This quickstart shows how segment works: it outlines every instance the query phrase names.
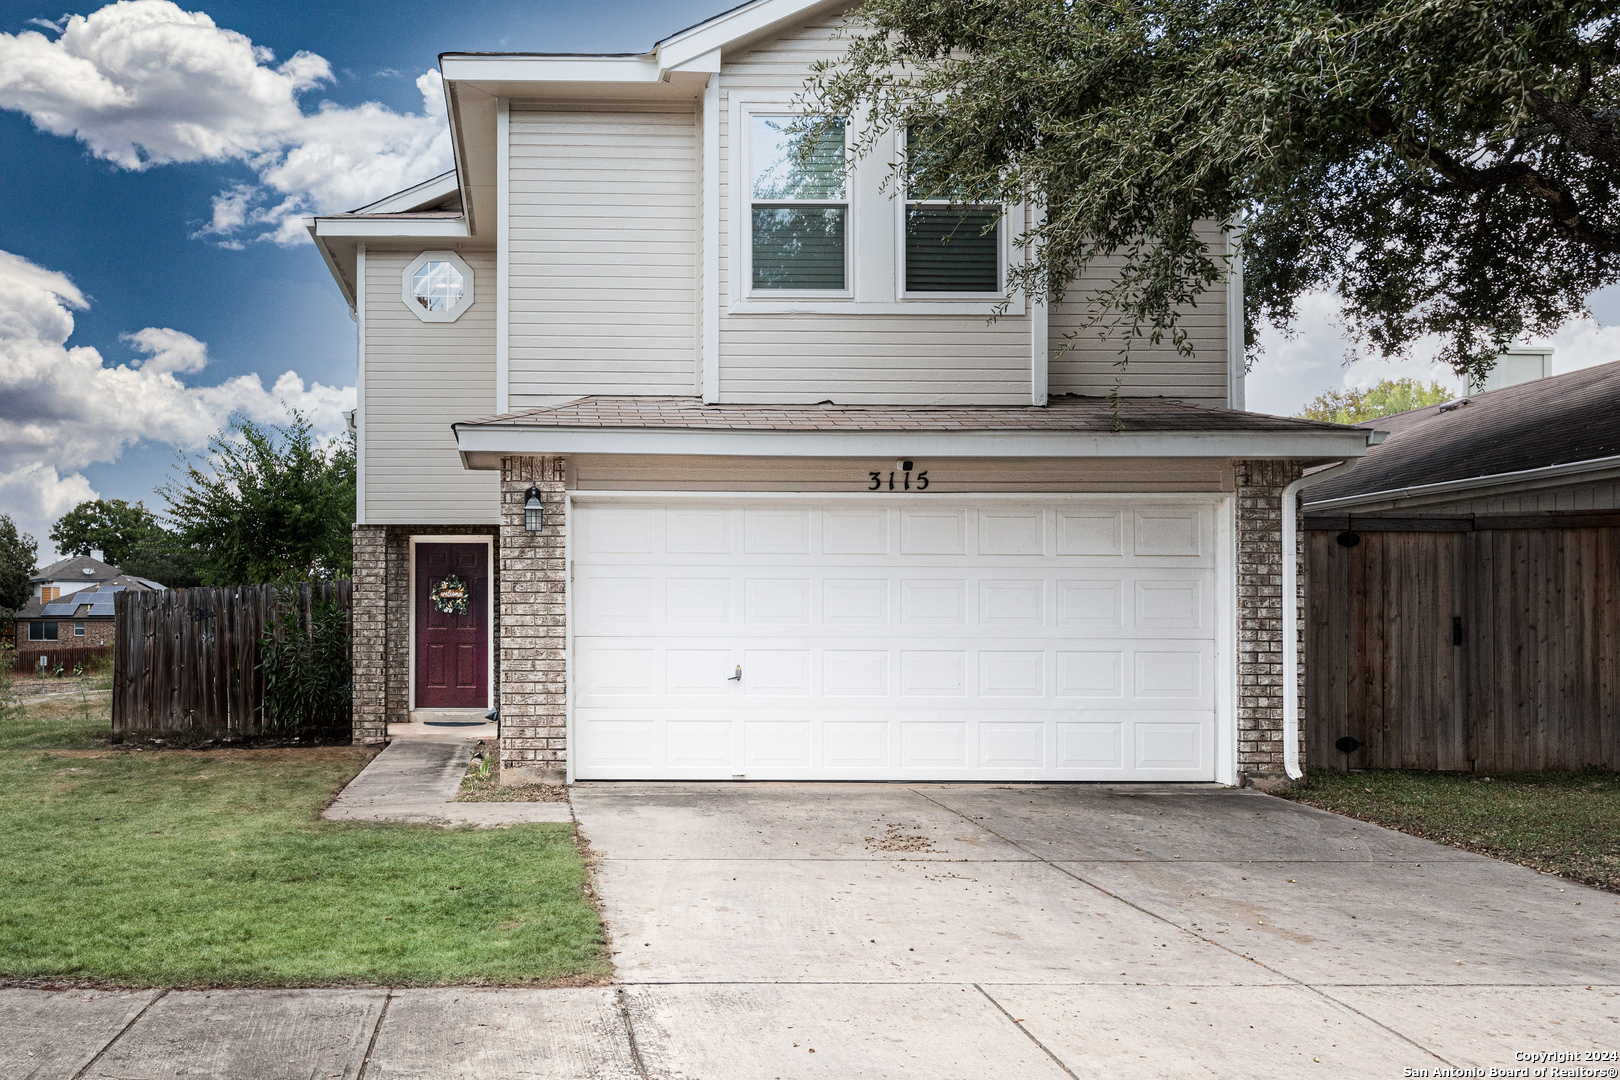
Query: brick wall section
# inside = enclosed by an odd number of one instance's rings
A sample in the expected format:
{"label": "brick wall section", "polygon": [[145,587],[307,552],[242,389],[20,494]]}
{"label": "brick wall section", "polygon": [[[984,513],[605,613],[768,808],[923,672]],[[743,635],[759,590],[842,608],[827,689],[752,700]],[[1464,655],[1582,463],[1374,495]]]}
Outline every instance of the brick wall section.
{"label": "brick wall section", "polygon": [[[58,639],[54,641],[31,641],[28,637],[28,624],[33,621],[15,623],[14,639],[16,647],[20,652],[45,651],[60,647],[97,647],[111,645],[114,635],[114,622],[110,619],[95,619],[75,620],[70,617],[61,617],[56,619],[36,621],[53,621],[58,623]],[[84,636],[74,636],[73,629],[76,621],[83,621],[85,629]]]}
{"label": "brick wall section", "polygon": [[[1238,773],[1248,776],[1284,776],[1282,674],[1281,489],[1302,474],[1297,461],[1239,461],[1235,463],[1236,499],[1238,663],[1237,683]],[[1299,598],[1303,606],[1304,576],[1302,567],[1298,576]],[[1303,763],[1303,727],[1301,723],[1301,759]],[[1303,559],[1303,544],[1295,548]]]}
{"label": "brick wall section", "polygon": [[[566,777],[566,683],[565,654],[566,582],[565,461],[554,457],[504,458],[502,468],[502,520],[499,545],[502,586],[500,597],[501,636],[499,642],[502,783],[509,784],[538,782],[561,783]],[[540,489],[547,524],[540,533],[528,533],[523,527],[523,495],[531,484]]]}
{"label": "brick wall section", "polygon": [[[411,668],[412,588],[410,566],[410,539],[414,536],[491,536],[499,532],[495,526],[392,525],[384,526],[355,526],[354,662],[355,698],[354,742],[379,742],[386,739],[386,724],[409,721]],[[491,630],[491,648],[499,643],[500,609],[499,554],[491,568],[491,582],[495,592],[496,621]],[[498,696],[500,670],[497,662],[495,677]]]}
{"label": "brick wall section", "polygon": [[354,530],[354,570],[351,621],[353,671],[353,742],[358,744],[379,743],[386,739],[387,626],[386,621],[386,529],[382,526],[355,525]]}

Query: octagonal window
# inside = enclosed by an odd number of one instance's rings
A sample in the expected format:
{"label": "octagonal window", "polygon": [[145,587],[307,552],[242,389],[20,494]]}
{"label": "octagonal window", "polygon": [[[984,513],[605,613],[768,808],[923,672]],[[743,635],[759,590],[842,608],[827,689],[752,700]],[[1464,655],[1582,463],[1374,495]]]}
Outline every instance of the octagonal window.
{"label": "octagonal window", "polygon": [[402,281],[402,300],[424,322],[454,322],[473,302],[474,280],[472,270],[460,256],[451,251],[423,252],[406,267]]}
{"label": "octagonal window", "polygon": [[464,294],[464,276],[448,261],[435,260],[426,263],[413,275],[412,286],[413,299],[426,311],[450,311],[459,303]]}

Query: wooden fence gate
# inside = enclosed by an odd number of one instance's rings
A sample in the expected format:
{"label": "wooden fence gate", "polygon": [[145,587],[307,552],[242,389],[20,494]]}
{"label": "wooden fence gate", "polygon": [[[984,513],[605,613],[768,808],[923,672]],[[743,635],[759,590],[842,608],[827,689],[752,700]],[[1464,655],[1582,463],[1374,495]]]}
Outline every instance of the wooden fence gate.
{"label": "wooden fence gate", "polygon": [[[1498,771],[1620,765],[1620,520],[1565,518],[1556,527],[1523,518],[1377,519],[1307,518],[1306,716],[1307,765],[1314,767]],[[1335,745],[1347,736],[1360,745],[1347,753]]]}
{"label": "wooden fence gate", "polygon": [[[259,639],[269,631],[274,637],[280,620],[275,586],[193,588],[146,593],[121,592],[116,594],[112,726],[114,733],[162,731],[249,736],[259,734],[265,686],[259,668]],[[313,600],[318,598],[352,611],[352,582],[301,584],[295,608],[300,624],[306,626]]]}

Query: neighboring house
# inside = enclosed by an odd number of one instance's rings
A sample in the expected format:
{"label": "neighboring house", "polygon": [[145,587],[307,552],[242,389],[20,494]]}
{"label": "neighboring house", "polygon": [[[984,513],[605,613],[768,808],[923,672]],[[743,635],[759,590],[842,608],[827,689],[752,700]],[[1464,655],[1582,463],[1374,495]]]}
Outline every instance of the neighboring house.
{"label": "neighboring house", "polygon": [[121,573],[119,568],[101,561],[99,550],[91,556],[72,556],[58,561],[36,571],[29,579],[33,598],[43,602],[58,600],[74,592],[110,581]]}
{"label": "neighboring house", "polygon": [[1118,345],[1083,333],[1084,303],[1053,307],[1005,288],[1031,208],[1018,205],[985,237],[998,208],[955,208],[892,198],[884,187],[897,139],[845,172],[841,145],[798,166],[781,137],[812,61],[836,53],[843,3],[755,0],[630,56],[444,54],[441,60],[457,170],[351,213],[309,219],[309,229],[359,324],[359,493],[354,595],[356,740],[383,741],[389,723],[501,711],[503,779],[632,778],[1222,780],[1294,765],[1292,620],[1293,484],[1307,467],[1359,457],[1374,435],[1357,429],[1243,412],[1241,278],[1186,315],[1194,357],[1142,344],[1121,368]]}
{"label": "neighboring house", "polygon": [[1316,762],[1335,766],[1495,770],[1620,765],[1620,363],[1610,363],[1372,421],[1390,435],[1352,470],[1313,486],[1305,507],[1309,540],[1308,745]]}
{"label": "neighboring house", "polygon": [[[15,613],[15,642],[19,651],[46,651],[67,646],[77,647],[104,646],[112,643],[114,634],[114,597],[121,591],[162,591],[165,586],[149,580],[121,574],[114,568],[97,563],[114,573],[91,587],[78,589],[46,599],[37,594]],[[58,573],[59,562],[46,570]]]}

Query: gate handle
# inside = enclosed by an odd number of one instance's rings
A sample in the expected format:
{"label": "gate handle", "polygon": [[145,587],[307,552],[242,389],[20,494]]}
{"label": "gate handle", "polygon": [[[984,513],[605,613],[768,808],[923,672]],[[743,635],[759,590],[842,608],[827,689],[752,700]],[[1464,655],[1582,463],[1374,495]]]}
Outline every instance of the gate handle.
{"label": "gate handle", "polygon": [[727,679],[726,681],[741,681],[742,677],[742,669],[740,665],[736,665],[735,674]]}

